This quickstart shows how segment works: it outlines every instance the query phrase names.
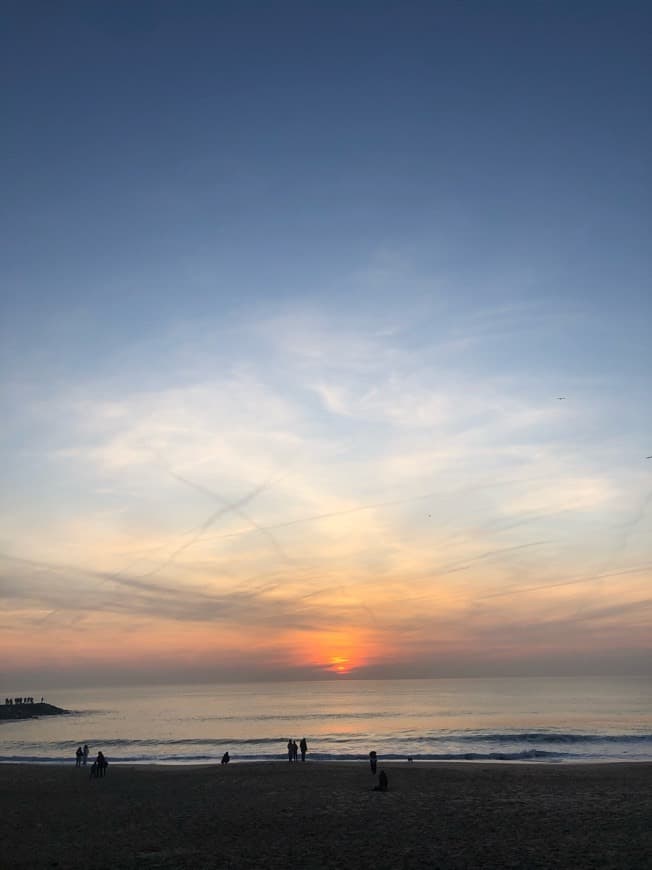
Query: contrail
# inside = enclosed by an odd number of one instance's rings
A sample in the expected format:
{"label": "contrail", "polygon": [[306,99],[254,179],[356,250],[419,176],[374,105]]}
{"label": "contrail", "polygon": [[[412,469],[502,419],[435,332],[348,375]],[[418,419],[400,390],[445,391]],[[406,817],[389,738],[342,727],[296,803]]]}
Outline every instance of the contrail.
{"label": "contrail", "polygon": [[[420,576],[437,578],[444,575],[464,570],[474,563],[507,553],[544,545],[553,541],[549,539],[511,546],[488,551],[471,558],[462,560],[436,569]],[[341,584],[324,587],[301,596],[302,600],[321,595],[325,593],[347,588]],[[368,613],[374,625],[378,626],[378,621],[373,610],[367,605],[360,603],[356,606]],[[419,600],[430,599],[430,595],[416,596],[412,600]]]}
{"label": "contrail", "polygon": [[544,545],[549,543],[553,543],[555,539],[548,539],[491,550],[470,558],[461,560],[435,572],[436,577],[462,570],[476,562],[481,561],[506,553]]}
{"label": "contrail", "polygon": [[[459,494],[497,487],[510,486],[514,484],[523,484],[528,482],[549,479],[546,477],[535,477],[526,479],[513,479],[502,481],[496,481],[478,484],[451,490],[435,490],[413,496],[390,500],[369,503],[339,510],[306,516],[270,525],[257,527],[257,531],[272,531],[321,520],[373,510],[380,508],[396,506],[434,498],[444,498]],[[250,528],[214,536],[217,540],[243,536],[252,533]],[[514,525],[522,525],[546,516],[545,514],[538,514],[530,518],[516,522]]]}
{"label": "contrail", "polygon": [[139,575],[134,579],[144,579],[155,575],[174,562],[180,554],[195,544],[215,522],[219,517],[235,511],[248,503],[270,487],[274,481],[269,479],[254,489],[237,501],[228,503],[215,511],[202,523],[194,529],[195,533],[192,538],[182,544],[169,554],[167,558],[157,566],[149,571]]}
{"label": "contrail", "polygon": [[590,582],[608,577],[639,573],[643,572],[652,568],[652,561],[639,566],[619,571],[610,571],[597,574],[587,577],[585,576],[559,582],[528,587],[512,587],[508,589],[480,596],[475,600],[484,600],[486,599],[549,589]]}
{"label": "contrail", "polygon": [[652,489],[643,499],[634,517],[630,520],[623,523],[619,526],[625,530],[623,536],[620,547],[618,549],[619,553],[623,554],[636,527],[642,522],[649,507],[652,502]]}
{"label": "contrail", "polygon": [[65,572],[83,577],[92,577],[107,582],[113,582],[147,591],[163,594],[170,594],[174,592],[170,587],[155,583],[139,583],[139,577],[133,578],[125,576],[125,571],[111,573],[103,572],[94,569],[60,563],[37,561],[0,552],[0,558],[9,561],[33,567],[41,571],[56,573],[60,574]]}
{"label": "contrail", "polygon": [[[245,512],[238,507],[234,507],[234,512],[251,525],[257,531],[264,535],[276,551],[284,560],[290,562],[290,558],[284,551],[272,533],[268,528],[263,527],[259,524]],[[165,471],[173,478],[196,491],[215,499],[225,506],[229,505],[228,501],[211,489],[201,484],[199,484],[175,472],[170,468],[164,464]]]}
{"label": "contrail", "polygon": [[[652,500],[652,491],[650,491],[642,500],[634,516],[630,519],[622,523],[617,524],[614,528],[618,530],[620,534],[620,539],[606,556],[601,561],[601,572],[595,575],[596,585],[594,592],[596,595],[601,589],[601,579],[605,576],[611,576],[611,569],[605,574],[604,572],[616,563],[619,556],[622,565],[622,558],[627,556],[627,551],[630,539],[634,533],[636,528],[643,520]],[[583,609],[581,605],[578,609],[577,614],[581,613]]]}
{"label": "contrail", "polygon": [[[405,504],[420,500],[425,500],[436,496],[441,497],[442,491],[433,491],[421,495],[367,504],[335,511],[312,515],[266,526],[259,527],[259,531],[271,531],[325,519],[337,517],[380,508]],[[220,539],[243,536],[249,533],[253,530],[247,529],[215,536]],[[446,496],[451,493],[442,493]]]}
{"label": "contrail", "polygon": [[[299,600],[303,601],[336,591],[348,591],[348,587],[343,584],[336,584],[318,589],[301,595]],[[351,604],[352,608],[361,610],[367,614],[374,626],[379,627],[379,624],[376,615],[370,606],[361,602]]]}
{"label": "contrail", "polygon": [[[41,570],[47,570],[63,574],[92,577],[128,588],[134,592],[134,601],[145,605],[149,602],[154,602],[159,612],[170,614],[193,603],[196,609],[205,612],[206,608],[218,608],[222,613],[231,606],[241,607],[249,602],[258,603],[261,597],[278,588],[278,584],[269,582],[252,586],[252,582],[259,578],[255,575],[242,582],[239,587],[224,595],[217,594],[196,589],[185,589],[182,594],[179,589],[135,578],[125,577],[53,563],[44,563],[0,553],[0,559],[21,564]],[[55,594],[52,601],[45,597],[49,611],[33,624],[45,623],[63,611],[70,618],[70,611],[76,609],[86,612],[86,606],[80,601],[64,607],[60,604],[61,594]],[[120,607],[116,601],[111,601],[109,605],[105,602],[97,606],[109,606],[114,612]],[[283,602],[278,602],[271,606],[284,607]]]}
{"label": "contrail", "polygon": [[[544,545],[549,543],[553,543],[555,539],[540,540],[523,544],[500,548],[482,553],[477,556],[466,559],[462,559],[457,562],[438,567],[434,567],[427,571],[420,573],[409,578],[413,581],[428,579],[435,580],[446,575],[467,570],[473,563],[492,558],[507,553]],[[425,600],[432,597],[430,593],[425,595],[413,596],[408,599],[401,599],[407,601]]]}
{"label": "contrail", "polygon": [[[228,503],[210,514],[206,520],[188,531],[193,537],[176,548],[160,563],[150,570],[138,575],[127,575],[128,568],[111,573],[60,564],[43,562],[11,556],[0,553],[1,557],[37,568],[59,573],[68,571],[83,575],[92,576],[105,582],[113,582],[143,591],[154,591],[160,594],[167,595],[174,593],[170,588],[162,585],[142,582],[159,573],[175,561],[178,556],[200,539],[218,518],[230,512],[234,512],[251,501],[280,478],[266,481],[235,502]],[[390,506],[430,498],[441,493],[431,492],[419,496],[380,502],[285,522],[268,527],[254,526],[257,531],[268,532],[277,528],[283,528],[318,519],[370,510],[383,506]],[[201,492],[215,497],[214,493],[199,484],[181,479],[184,483]],[[219,536],[220,539],[239,536],[250,533],[251,529]],[[180,479],[179,475],[167,469],[173,477]],[[371,611],[372,619],[376,619]]]}

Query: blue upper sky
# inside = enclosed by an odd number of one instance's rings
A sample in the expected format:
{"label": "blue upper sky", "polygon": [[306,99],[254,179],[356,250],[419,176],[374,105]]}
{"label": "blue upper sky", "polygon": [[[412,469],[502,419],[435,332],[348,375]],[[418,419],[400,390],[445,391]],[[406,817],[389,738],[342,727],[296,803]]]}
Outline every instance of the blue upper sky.
{"label": "blue upper sky", "polygon": [[[2,57],[2,357],[10,366],[15,355],[40,370],[47,360],[87,371],[106,362],[128,342],[182,317],[220,320],[296,300],[327,300],[348,316],[366,294],[348,279],[385,258],[409,270],[404,279],[368,282],[366,298],[377,309],[438,295],[449,311],[543,300],[560,315],[558,340],[515,349],[538,362],[588,370],[603,366],[629,377],[649,370],[651,154],[652,150],[650,12],[648,3],[288,3],[67,2],[6,5],[0,50]],[[587,322],[565,342],[563,313],[570,307]],[[442,321],[439,310],[419,316],[426,335]]]}
{"label": "blue upper sky", "polygon": [[551,295],[593,300],[621,311],[625,303],[649,304],[647,279],[650,205],[650,11],[647,3],[365,3],[65,2],[59,5],[8,3],[2,32],[3,108],[3,282],[8,293],[46,313],[67,304],[99,309],[123,328],[158,305],[162,315],[177,311],[180,295],[200,313],[233,307],[234,298],[311,293],[364,262],[377,247],[409,248],[423,270],[451,273],[470,295],[513,295],[528,288],[490,288],[491,274],[509,267],[533,271]]}
{"label": "blue upper sky", "polygon": [[[10,422],[3,435],[7,512],[22,498],[38,502],[42,526],[89,511],[89,459],[63,467],[78,450],[114,437],[113,429],[82,431],[80,421],[92,401],[139,406],[139,397],[176,390],[174,401],[192,403],[193,390],[220,376],[283,397],[301,416],[301,438],[346,439],[351,458],[368,455],[354,438],[364,433],[369,454],[386,460],[411,422],[400,397],[415,395],[415,420],[425,396],[445,393],[450,431],[461,432],[493,414],[501,400],[545,405],[565,394],[581,408],[560,436],[557,421],[508,439],[515,450],[560,443],[594,452],[588,476],[602,473],[606,454],[615,464],[619,495],[630,491],[632,511],[643,511],[650,471],[640,461],[652,452],[650,251],[652,120],[651,8],[645,2],[152,2],[8,2],[4,3],[0,45],[2,137],[0,143],[0,414]],[[167,451],[162,434],[137,428],[148,449]],[[43,481],[78,481],[75,492],[53,496]],[[19,522],[1,543],[21,557]],[[483,400],[478,407],[456,407],[455,391]],[[206,429],[218,438],[227,422],[217,418]],[[26,500],[21,529],[35,523]]]}

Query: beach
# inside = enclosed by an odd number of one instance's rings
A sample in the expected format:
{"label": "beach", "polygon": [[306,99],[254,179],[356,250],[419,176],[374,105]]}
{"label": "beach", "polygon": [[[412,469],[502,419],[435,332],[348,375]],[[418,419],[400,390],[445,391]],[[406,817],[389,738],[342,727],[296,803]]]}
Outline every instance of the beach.
{"label": "beach", "polygon": [[389,792],[373,792],[374,779],[367,764],[359,763],[264,763],[199,766],[110,765],[106,778],[90,779],[88,769],[67,765],[0,764],[0,867],[17,868],[311,868],[652,868],[652,763],[619,764],[379,763],[389,777]]}

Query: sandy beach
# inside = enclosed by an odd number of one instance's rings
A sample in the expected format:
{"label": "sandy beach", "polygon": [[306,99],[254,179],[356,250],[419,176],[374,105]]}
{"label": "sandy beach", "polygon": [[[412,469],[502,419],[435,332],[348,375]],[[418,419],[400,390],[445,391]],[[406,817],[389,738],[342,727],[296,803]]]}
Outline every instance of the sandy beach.
{"label": "sandy beach", "polygon": [[105,779],[89,779],[89,769],[68,766],[0,765],[0,867],[5,868],[257,868],[261,867],[332,868],[652,868],[652,764],[557,765],[455,764],[385,764],[390,788],[386,794],[372,791],[373,779],[366,764],[307,764],[266,763],[196,767],[110,766]]}

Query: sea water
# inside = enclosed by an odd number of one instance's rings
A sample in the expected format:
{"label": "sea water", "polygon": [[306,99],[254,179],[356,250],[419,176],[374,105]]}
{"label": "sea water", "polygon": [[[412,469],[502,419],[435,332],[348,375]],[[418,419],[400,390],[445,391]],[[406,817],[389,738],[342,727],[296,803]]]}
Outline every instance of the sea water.
{"label": "sea water", "polygon": [[75,689],[50,691],[45,700],[72,711],[69,715],[0,723],[0,762],[18,761],[36,763],[73,762],[76,747],[88,743],[92,757],[100,748],[112,763],[216,764],[227,749],[233,762],[287,760],[287,739],[308,739],[308,760],[345,762],[365,759],[373,748],[382,759],[425,761],[448,760],[471,761],[499,760],[536,762],[652,761],[652,679],[639,677],[433,679],[372,681],[345,679],[340,681]]}

